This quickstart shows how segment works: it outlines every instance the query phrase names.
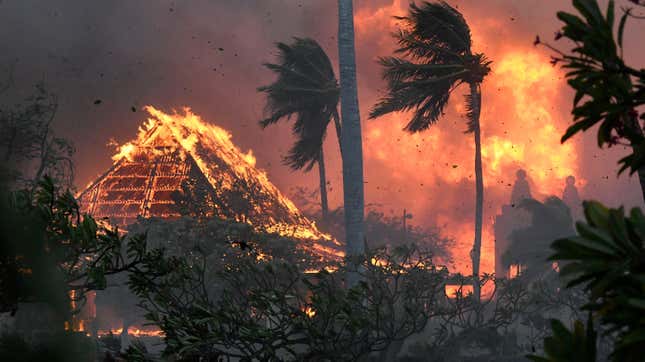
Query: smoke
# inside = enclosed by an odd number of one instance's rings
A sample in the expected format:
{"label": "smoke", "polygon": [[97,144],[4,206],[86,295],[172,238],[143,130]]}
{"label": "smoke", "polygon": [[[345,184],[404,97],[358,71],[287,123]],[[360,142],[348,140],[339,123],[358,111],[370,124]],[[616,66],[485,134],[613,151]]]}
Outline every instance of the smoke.
{"label": "smoke", "polygon": [[[122,143],[132,138],[145,116],[140,107],[149,104],[166,110],[190,106],[196,114],[230,131],[236,144],[243,150],[253,149],[259,167],[268,171],[270,179],[283,191],[297,184],[316,188],[317,174],[292,173],[280,161],[292,142],[289,124],[261,130],[256,123],[261,118],[264,100],[255,88],[272,82],[272,74],[259,64],[275,59],[275,42],[306,36],[317,39],[336,64],[337,13],[335,1],[275,0],[114,1],[94,2],[79,0],[6,0],[0,3],[0,44],[5,44],[0,66],[15,63],[13,94],[28,95],[34,82],[41,80],[59,96],[60,105],[56,128],[58,133],[71,139],[77,145],[77,184],[81,187],[109,167],[114,149],[106,146],[110,138]],[[484,153],[485,198],[484,271],[492,271],[492,220],[503,204],[508,202],[516,169],[527,169],[535,196],[561,195],[566,175],[575,174],[582,197],[598,199],[611,204],[642,205],[641,197],[636,178],[616,177],[616,161],[625,150],[600,151],[596,147],[593,132],[561,146],[558,141],[570,119],[571,95],[559,69],[550,66],[548,54],[530,44],[537,33],[546,39],[560,27],[554,13],[569,8],[561,1],[470,0],[449,2],[463,12],[471,27],[475,52],[484,52],[494,62],[492,75],[484,82],[482,122]],[[408,0],[355,0],[358,81],[364,140],[366,201],[385,211],[399,215],[404,207],[414,214],[411,224],[437,226],[459,243],[455,254],[459,270],[467,271],[474,217],[474,148],[472,135],[464,134],[463,93],[454,93],[445,117],[428,131],[412,136],[401,131],[409,116],[402,114],[366,121],[369,109],[384,92],[376,57],[390,54],[396,46],[389,33],[397,28],[393,15],[405,15]],[[342,201],[341,164],[334,131],[330,129],[325,145],[332,206]],[[638,34],[645,30],[644,22],[633,22],[626,28],[627,60],[637,64],[645,64],[645,50],[638,48]]]}

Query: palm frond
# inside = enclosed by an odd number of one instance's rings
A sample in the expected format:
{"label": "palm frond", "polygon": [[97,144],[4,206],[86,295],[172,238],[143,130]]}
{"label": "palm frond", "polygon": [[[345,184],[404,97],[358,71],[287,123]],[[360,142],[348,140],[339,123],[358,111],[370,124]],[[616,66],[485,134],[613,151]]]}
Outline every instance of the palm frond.
{"label": "palm frond", "polygon": [[325,112],[320,114],[306,114],[298,118],[294,124],[294,133],[296,140],[294,144],[283,159],[284,164],[295,170],[303,169],[306,171],[310,171],[319,159],[323,144],[324,139],[326,135],[327,122],[322,118],[327,117]]}
{"label": "palm frond", "polygon": [[264,65],[278,76],[275,82],[266,86],[259,87],[258,91],[266,94],[267,100],[264,110],[265,118],[260,121],[260,126],[264,128],[283,120],[294,120],[292,128],[296,141],[284,159],[285,163],[294,169],[302,169],[309,170],[318,159],[327,127],[336,112],[337,105],[339,100],[339,86],[333,70],[331,61],[317,42],[311,39],[303,38],[295,38],[292,44],[277,43],[278,52],[277,63],[268,63]]}
{"label": "palm frond", "polygon": [[409,16],[401,17],[405,30],[400,31],[397,37],[402,51],[409,55],[418,57],[431,58],[438,60],[446,58],[450,60],[456,56],[469,54],[472,41],[469,27],[461,14],[444,1],[437,2],[424,2],[419,6],[414,3],[410,4]]}
{"label": "palm frond", "polygon": [[399,32],[393,34],[397,41],[399,48],[395,50],[395,53],[407,56],[413,59],[422,60],[429,63],[443,64],[460,62],[461,54],[451,49],[444,44],[435,43],[431,43],[406,30],[399,30]]}
{"label": "palm frond", "polygon": [[[413,132],[424,130],[437,121],[442,114],[452,92],[459,84],[478,82],[490,70],[488,61],[480,54],[472,55],[471,50],[471,36],[469,27],[461,14],[444,1],[437,2],[424,2],[419,5],[412,3],[407,16],[397,18],[402,21],[402,28],[394,35],[400,47],[394,52],[402,57],[381,57],[378,62],[384,67],[382,77],[387,83],[387,95],[381,98],[371,111],[370,118],[375,118],[391,112],[406,111],[414,111],[412,118],[404,129]],[[473,127],[469,122],[469,130]]]}
{"label": "palm frond", "polygon": [[449,75],[464,69],[463,64],[442,64],[424,63],[420,64],[414,63],[405,59],[394,57],[379,57],[379,62],[384,68],[382,75],[384,79],[390,82],[397,82],[406,79],[428,79],[434,77],[439,77]]}
{"label": "palm frond", "polygon": [[452,85],[459,79],[451,78],[445,78],[432,83],[423,83],[423,81],[400,81],[390,85],[388,95],[382,98],[373,108],[370,113],[370,118],[376,118],[392,112],[405,111],[414,111],[414,115],[410,122],[406,125],[405,130],[412,132],[417,132],[426,129],[431,125],[435,123],[442,114],[453,88]]}

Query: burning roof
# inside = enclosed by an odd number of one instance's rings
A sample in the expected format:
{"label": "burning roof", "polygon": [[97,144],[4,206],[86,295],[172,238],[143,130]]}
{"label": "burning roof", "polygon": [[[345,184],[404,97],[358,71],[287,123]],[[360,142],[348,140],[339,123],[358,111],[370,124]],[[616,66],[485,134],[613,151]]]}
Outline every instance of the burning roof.
{"label": "burning roof", "polygon": [[266,173],[255,168],[255,158],[251,152],[243,153],[232,143],[230,133],[219,127],[206,123],[186,107],[183,114],[168,114],[148,105],[145,110],[151,115],[140,128],[136,139],[120,146],[118,153],[113,156],[114,165],[78,195],[82,211],[91,214],[96,218],[108,218],[112,223],[123,226],[133,223],[139,216],[148,217],[176,218],[185,215],[225,217],[248,223],[268,231],[308,241],[302,245],[322,256],[340,256],[339,243],[317,229],[315,224],[300,214],[299,210],[268,179]]}

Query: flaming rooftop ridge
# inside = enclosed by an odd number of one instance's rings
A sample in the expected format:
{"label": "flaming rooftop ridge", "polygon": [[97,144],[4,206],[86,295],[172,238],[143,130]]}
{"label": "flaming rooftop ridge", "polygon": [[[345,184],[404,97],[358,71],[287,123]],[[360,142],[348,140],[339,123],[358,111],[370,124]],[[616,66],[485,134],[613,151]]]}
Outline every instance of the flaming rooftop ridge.
{"label": "flaming rooftop ridge", "polygon": [[87,187],[78,196],[82,211],[91,214],[96,218],[108,218],[113,223],[124,226],[135,222],[138,217],[176,218],[188,214],[225,217],[248,223],[269,232],[276,232],[282,235],[310,241],[311,245],[304,247],[323,257],[338,257],[343,255],[339,248],[340,243],[318,230],[315,224],[302,215],[295,205],[270,182],[265,172],[257,169],[252,152],[244,153],[232,143],[230,133],[222,128],[205,122],[188,108],[183,109],[184,114],[167,114],[151,106],[145,106],[150,116],[139,129],[137,138],[120,146],[118,151],[113,157],[114,163],[111,168]]}

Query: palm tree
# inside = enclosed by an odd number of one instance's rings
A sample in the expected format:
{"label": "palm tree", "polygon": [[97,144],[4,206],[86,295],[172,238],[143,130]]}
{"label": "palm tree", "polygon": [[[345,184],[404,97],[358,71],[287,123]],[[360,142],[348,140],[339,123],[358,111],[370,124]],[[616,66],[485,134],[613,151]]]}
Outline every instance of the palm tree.
{"label": "palm tree", "polygon": [[[356,75],[353,14],[353,5],[352,0],[338,0],[339,25],[338,36],[341,112],[343,126],[341,139],[342,143],[344,206],[346,233],[346,247],[348,256],[362,255],[364,251],[364,200],[363,165],[361,128],[358,101]],[[348,285],[351,286],[358,282],[358,273],[348,276]]]}
{"label": "palm tree", "polygon": [[316,163],[319,169],[321,205],[323,220],[327,218],[328,207],[325,168],[323,150],[323,142],[329,122],[334,119],[337,134],[340,138],[340,122],[337,110],[340,92],[330,59],[317,42],[308,38],[294,38],[293,44],[277,43],[279,53],[277,64],[263,64],[279,76],[271,85],[259,87],[258,91],[266,93],[267,99],[265,110],[267,117],[260,121],[260,125],[264,128],[281,120],[288,120],[295,116],[292,129],[297,140],[283,160],[291,169],[310,171]]}
{"label": "palm tree", "polygon": [[439,120],[452,92],[461,84],[468,84],[470,92],[466,97],[467,113],[467,133],[474,133],[475,145],[476,202],[474,244],[471,254],[473,269],[473,287],[475,296],[478,301],[480,296],[479,273],[482,228],[483,186],[480,129],[479,119],[481,104],[481,92],[480,85],[485,77],[490,71],[490,63],[483,54],[473,54],[471,50],[471,37],[469,27],[461,14],[445,2],[424,2],[419,6],[411,2],[408,16],[396,18],[402,21],[403,27],[395,34],[399,47],[396,52],[404,57],[382,57],[379,61],[384,67],[383,77],[387,82],[388,93],[374,106],[369,118],[375,118],[395,111],[412,111],[412,118],[404,129],[412,133],[425,130]]}

